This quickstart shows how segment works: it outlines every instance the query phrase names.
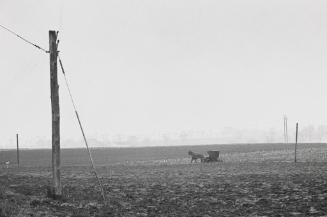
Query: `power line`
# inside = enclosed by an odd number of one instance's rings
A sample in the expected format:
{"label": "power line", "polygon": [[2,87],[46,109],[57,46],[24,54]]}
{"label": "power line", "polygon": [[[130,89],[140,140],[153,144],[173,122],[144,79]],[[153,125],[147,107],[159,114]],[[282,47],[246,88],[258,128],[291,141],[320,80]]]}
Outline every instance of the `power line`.
{"label": "power line", "polygon": [[76,117],[78,121],[80,128],[89,156],[89,157],[92,167],[93,172],[98,182],[105,205],[107,202],[103,186],[100,180],[95,167],[94,164],[94,160],[93,160],[91,152],[89,148],[88,142],[86,138],[82,124],[78,114],[74,100],[72,95],[71,92],[68,81],[66,77],[65,71],[60,57],[58,52],[58,57],[61,69],[64,76],[65,81],[70,97],[72,104],[74,108]]}
{"label": "power line", "polygon": [[37,48],[45,52],[45,53],[49,53],[50,52],[41,47],[31,42],[18,34],[6,27],[0,24],[0,28],[1,27],[5,30],[16,36],[27,43],[32,45]]}

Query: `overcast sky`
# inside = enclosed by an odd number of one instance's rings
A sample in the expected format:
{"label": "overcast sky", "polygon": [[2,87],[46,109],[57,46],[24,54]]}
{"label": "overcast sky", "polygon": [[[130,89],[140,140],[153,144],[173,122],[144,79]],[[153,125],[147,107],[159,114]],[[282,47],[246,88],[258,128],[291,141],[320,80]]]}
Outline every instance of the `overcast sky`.
{"label": "overcast sky", "polygon": [[[267,129],[274,128],[282,132],[283,114],[288,114],[290,128],[298,121],[303,125],[311,124],[316,126],[327,124],[327,1],[309,0],[256,1],[232,0],[228,1],[206,0],[106,0],[100,1],[0,0],[0,23],[48,50],[48,33],[50,29],[59,30],[60,43],[59,48],[77,105],[88,137],[103,137],[118,134],[147,134],[188,130],[220,130],[226,127],[242,129]],[[0,91],[0,142],[7,143],[18,132],[25,138],[51,138],[51,124],[49,56],[0,28],[0,64],[1,68]],[[60,84],[61,132],[63,138],[80,138],[80,133],[62,76],[58,73]]]}

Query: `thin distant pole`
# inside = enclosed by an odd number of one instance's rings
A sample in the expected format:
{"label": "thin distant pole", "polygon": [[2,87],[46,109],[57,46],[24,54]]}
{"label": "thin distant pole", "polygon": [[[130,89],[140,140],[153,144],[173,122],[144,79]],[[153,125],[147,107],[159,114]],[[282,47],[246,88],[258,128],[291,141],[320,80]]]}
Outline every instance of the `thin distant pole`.
{"label": "thin distant pole", "polygon": [[285,117],[285,125],[286,139],[286,143],[288,143],[288,136],[287,123],[287,117]]}
{"label": "thin distant pole", "polygon": [[19,151],[19,136],[20,135],[16,134],[16,138],[17,150],[17,162],[18,168],[20,166]]}
{"label": "thin distant pole", "polygon": [[296,123],[296,134],[295,149],[295,156],[294,161],[296,164],[297,160],[297,150],[298,136],[298,123]]}
{"label": "thin distant pole", "polygon": [[285,129],[286,125],[285,120],[285,115],[283,118],[283,133],[284,139],[284,143],[286,143],[286,127]]}
{"label": "thin distant pole", "polygon": [[288,128],[287,124],[288,126],[287,122],[288,120],[286,115],[284,115],[284,143],[288,143],[288,129],[286,128]]}

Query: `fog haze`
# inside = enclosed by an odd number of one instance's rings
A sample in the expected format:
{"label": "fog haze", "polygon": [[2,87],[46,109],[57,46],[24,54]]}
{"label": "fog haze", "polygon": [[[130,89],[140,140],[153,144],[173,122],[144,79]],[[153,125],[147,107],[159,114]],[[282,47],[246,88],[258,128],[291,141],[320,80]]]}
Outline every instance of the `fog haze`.
{"label": "fog haze", "polygon": [[[232,142],[283,142],[283,114],[288,116],[289,133],[294,134],[295,123],[299,122],[303,141],[324,142],[327,123],[326,77],[327,61],[327,1],[239,1],[197,1],[191,0],[157,1],[148,0],[140,1],[117,0],[109,1],[29,1],[25,0],[19,1],[0,0],[0,23],[48,50],[48,30],[59,30],[59,49],[87,136],[105,145],[117,145],[117,141],[132,139],[149,144],[161,145],[168,144],[174,145],[201,142],[227,143]],[[1,68],[0,91],[0,148],[15,147],[15,134],[19,133],[26,147],[46,147],[51,136],[51,124],[49,56],[0,28],[0,64]],[[60,70],[58,70],[61,114],[61,135],[64,147],[72,146],[73,141],[80,141],[81,135]],[[148,141],[161,140],[157,143]]]}

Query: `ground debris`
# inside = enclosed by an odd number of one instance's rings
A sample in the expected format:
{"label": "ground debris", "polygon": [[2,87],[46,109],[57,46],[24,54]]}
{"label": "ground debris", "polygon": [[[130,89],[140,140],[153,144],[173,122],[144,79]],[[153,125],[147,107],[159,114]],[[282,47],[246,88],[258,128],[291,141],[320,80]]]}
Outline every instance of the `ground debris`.
{"label": "ground debris", "polygon": [[[241,164],[235,163],[224,163],[218,167],[214,164],[198,165],[181,164],[181,165],[116,166],[111,169],[116,177],[109,177],[101,176],[107,198],[107,205],[103,202],[101,194],[91,174],[80,176],[88,168],[81,167],[77,168],[69,167],[63,169],[63,186],[64,200],[54,200],[46,197],[46,188],[49,184],[49,177],[45,176],[39,177],[35,175],[11,174],[9,178],[4,176],[0,177],[0,216],[53,216],[90,217],[119,216],[129,217],[141,216],[254,216],[327,216],[327,197],[326,164],[301,164],[296,165],[289,163],[245,163]],[[99,174],[103,174],[108,170],[104,168]]]}

